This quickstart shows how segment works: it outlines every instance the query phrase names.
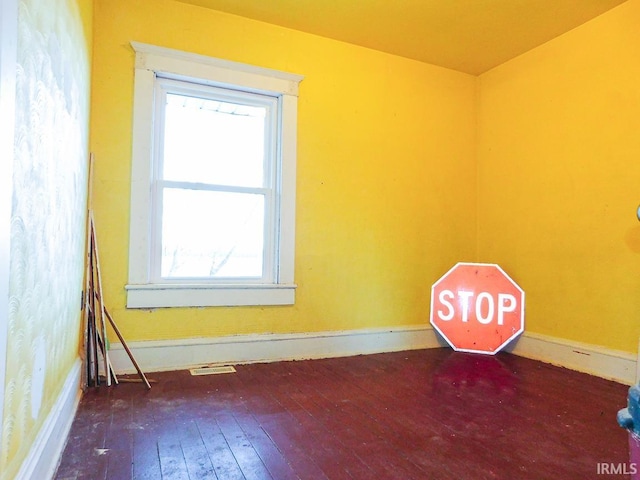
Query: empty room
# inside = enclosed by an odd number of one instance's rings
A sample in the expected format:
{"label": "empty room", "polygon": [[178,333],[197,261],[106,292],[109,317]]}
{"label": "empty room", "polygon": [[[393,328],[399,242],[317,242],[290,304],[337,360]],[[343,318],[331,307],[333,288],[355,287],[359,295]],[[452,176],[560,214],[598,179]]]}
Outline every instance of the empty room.
{"label": "empty room", "polygon": [[[640,478],[639,426],[618,413],[630,404],[640,369],[640,0],[396,0],[2,0],[0,10],[0,479],[536,479]],[[473,286],[485,270],[495,282]]]}

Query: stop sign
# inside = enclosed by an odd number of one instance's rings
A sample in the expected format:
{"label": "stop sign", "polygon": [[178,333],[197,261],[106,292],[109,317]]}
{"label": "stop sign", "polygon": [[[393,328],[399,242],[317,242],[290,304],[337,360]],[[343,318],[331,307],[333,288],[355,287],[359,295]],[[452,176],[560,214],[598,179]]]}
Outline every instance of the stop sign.
{"label": "stop sign", "polygon": [[524,330],[524,291],[496,264],[458,263],[445,274],[432,286],[430,322],[434,327],[456,351],[489,354],[495,354]]}

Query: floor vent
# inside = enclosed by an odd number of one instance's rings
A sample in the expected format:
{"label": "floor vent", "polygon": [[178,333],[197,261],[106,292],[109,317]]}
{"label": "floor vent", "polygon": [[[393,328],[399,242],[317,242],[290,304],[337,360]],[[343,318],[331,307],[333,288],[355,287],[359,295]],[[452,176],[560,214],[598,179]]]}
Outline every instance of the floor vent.
{"label": "floor vent", "polygon": [[237,372],[233,366],[205,366],[202,367],[190,369],[191,375],[195,376],[206,375],[224,374],[228,373],[232,373]]}

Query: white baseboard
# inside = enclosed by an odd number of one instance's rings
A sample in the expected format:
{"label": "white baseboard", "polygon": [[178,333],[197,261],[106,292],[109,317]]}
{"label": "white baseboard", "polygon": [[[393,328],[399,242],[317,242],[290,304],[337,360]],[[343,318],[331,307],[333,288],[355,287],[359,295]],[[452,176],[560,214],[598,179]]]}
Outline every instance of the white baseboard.
{"label": "white baseboard", "polygon": [[[146,372],[184,369],[205,364],[232,364],[337,357],[447,346],[431,327],[421,326],[295,334],[258,334],[221,337],[161,341],[133,342],[128,345],[142,370]],[[506,349],[514,354],[631,385],[636,381],[637,362],[636,355],[533,333],[526,332]],[[121,344],[111,343],[110,358],[117,373],[136,373],[133,366]]]}
{"label": "white baseboard", "polygon": [[[184,369],[199,365],[212,364],[233,364],[337,357],[427,348],[434,348],[442,346],[434,336],[431,328],[410,326],[405,327],[295,334],[261,334],[239,335],[214,338],[205,338],[127,343],[141,369],[145,372]],[[110,359],[117,373],[135,373],[135,369],[121,344],[112,342],[109,353]]]}
{"label": "white baseboard", "polygon": [[66,379],[61,392],[54,406],[46,419],[17,475],[15,480],[52,479],[56,470],[81,397],[80,383],[81,381],[81,362],[79,358],[74,364]]}
{"label": "white baseboard", "polygon": [[537,360],[611,380],[628,385],[635,384],[638,365],[637,355],[621,351],[609,349],[595,345],[576,342],[534,333],[525,332],[519,339],[507,348],[511,353],[531,359]]}

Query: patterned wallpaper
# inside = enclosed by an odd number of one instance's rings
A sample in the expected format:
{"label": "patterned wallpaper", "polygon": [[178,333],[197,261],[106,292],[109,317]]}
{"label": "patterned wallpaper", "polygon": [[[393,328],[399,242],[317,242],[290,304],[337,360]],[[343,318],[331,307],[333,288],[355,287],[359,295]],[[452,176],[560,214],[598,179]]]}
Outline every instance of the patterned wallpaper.
{"label": "patterned wallpaper", "polygon": [[0,457],[0,479],[7,480],[16,474],[60,392],[61,388],[78,355],[80,330],[80,295],[83,277],[88,146],[90,59],[77,0],[20,0],[18,16],[18,54],[16,97],[16,123],[13,208],[11,226],[10,304],[4,410]]}

